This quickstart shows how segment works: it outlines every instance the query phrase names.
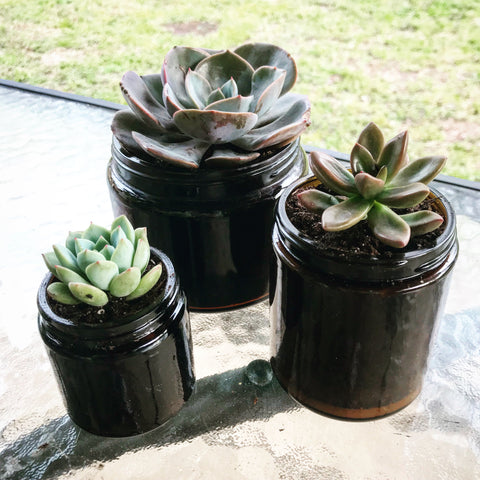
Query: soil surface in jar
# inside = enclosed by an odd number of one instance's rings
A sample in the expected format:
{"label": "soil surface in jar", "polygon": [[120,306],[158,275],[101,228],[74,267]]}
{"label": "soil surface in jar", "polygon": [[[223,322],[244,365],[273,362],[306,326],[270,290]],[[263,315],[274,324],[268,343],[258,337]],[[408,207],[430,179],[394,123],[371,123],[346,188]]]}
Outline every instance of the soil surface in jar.
{"label": "soil surface in jar", "polygon": [[[286,203],[286,211],[290,220],[295,227],[314,241],[319,250],[334,252],[338,256],[350,256],[379,257],[388,258],[393,254],[433,247],[437,238],[444,230],[444,224],[432,232],[417,236],[412,236],[407,246],[403,248],[395,248],[387,246],[374,236],[365,220],[346,230],[338,232],[328,232],[322,229],[321,215],[310,212],[298,202],[297,193],[313,187],[301,187],[290,195]],[[392,209],[399,214],[404,214],[422,210],[428,210],[433,211],[445,218],[435,199],[428,197],[415,207],[404,209]],[[333,194],[333,192],[325,188],[315,188]]]}
{"label": "soil surface in jar", "polygon": [[[136,314],[141,311],[148,305],[152,303],[163,292],[166,281],[166,270],[163,266],[160,279],[151,290],[144,295],[134,300],[128,301],[122,298],[113,297],[107,292],[109,299],[108,303],[102,307],[92,306],[82,303],[74,305],[66,305],[54,300],[47,295],[47,300],[50,307],[54,313],[63,318],[67,318],[73,321],[85,323],[98,323],[98,324],[115,321],[124,317]],[[148,272],[152,268],[157,264],[161,262],[151,258],[144,273]],[[57,280],[53,279],[52,283]]]}

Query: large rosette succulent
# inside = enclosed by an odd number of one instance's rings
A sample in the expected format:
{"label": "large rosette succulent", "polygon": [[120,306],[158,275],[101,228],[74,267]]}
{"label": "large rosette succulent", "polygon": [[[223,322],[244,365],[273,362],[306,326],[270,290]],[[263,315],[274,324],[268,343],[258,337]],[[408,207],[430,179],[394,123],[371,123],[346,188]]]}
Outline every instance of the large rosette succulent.
{"label": "large rosette succulent", "polygon": [[251,161],[259,156],[261,150],[271,147],[280,147],[294,141],[309,125],[310,105],[306,97],[288,92],[296,81],[297,71],[294,60],[285,50],[273,45],[262,43],[249,43],[231,50],[220,51],[185,47],[175,47],[167,53],[160,74],[140,76],[130,70],[123,77],[120,84],[123,95],[131,109],[117,112],[112,123],[113,134],[123,146],[133,154],[146,153],[160,160],[189,168],[198,168],[202,160],[211,165],[236,164]]}

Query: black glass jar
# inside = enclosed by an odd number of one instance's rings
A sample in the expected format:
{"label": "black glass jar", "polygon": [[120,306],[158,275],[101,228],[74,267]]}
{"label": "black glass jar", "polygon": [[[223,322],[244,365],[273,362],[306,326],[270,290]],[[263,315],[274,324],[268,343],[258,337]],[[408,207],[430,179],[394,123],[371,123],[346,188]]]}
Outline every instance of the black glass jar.
{"label": "black glass jar", "polygon": [[147,226],[150,242],[168,254],[174,264],[188,298],[190,309],[195,311],[233,309],[264,299],[268,294],[269,264],[271,253],[271,236],[274,206],[282,190],[305,173],[306,161],[298,139],[267,158],[233,168],[201,168],[195,171],[176,168],[156,162],[148,157],[143,158],[131,155],[113,138],[112,155],[107,174],[114,215],[125,214],[132,223]]}
{"label": "black glass jar", "polygon": [[329,253],[320,254],[311,239],[296,229],[287,216],[285,205],[288,197],[301,187],[318,185],[318,181],[313,177],[298,181],[285,191],[279,200],[273,234],[275,258],[272,268],[271,291],[271,364],[278,381],[290,395],[302,404],[318,412],[346,419],[368,419],[390,414],[408,405],[420,392],[436,322],[440,317],[446,297],[451,272],[458,254],[454,212],[449,202],[433,189],[431,195],[446,218],[445,227],[432,248],[414,251],[394,253],[391,258],[360,258],[353,256],[342,258]]}
{"label": "black glass jar", "polygon": [[60,317],[53,312],[48,301],[46,289],[53,276],[47,275],[39,288],[37,301],[39,311],[38,322],[39,330],[55,373],[69,415],[74,422],[87,431],[101,436],[123,437],[146,432],[161,425],[178,412],[191,395],[195,382],[191,333],[185,297],[171,263],[166,255],[152,248],[152,257],[163,264],[166,280],[164,292],[136,315],[104,323],[88,323]]}

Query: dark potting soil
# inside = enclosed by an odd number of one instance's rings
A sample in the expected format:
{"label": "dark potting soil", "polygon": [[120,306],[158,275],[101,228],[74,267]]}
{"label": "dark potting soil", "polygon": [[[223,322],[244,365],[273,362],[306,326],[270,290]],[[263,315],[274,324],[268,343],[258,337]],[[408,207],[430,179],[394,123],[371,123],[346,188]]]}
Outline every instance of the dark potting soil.
{"label": "dark potting soil", "polygon": [[[290,220],[295,227],[313,240],[319,250],[332,252],[341,257],[350,256],[381,257],[386,258],[390,257],[395,253],[412,251],[434,247],[436,238],[444,231],[444,224],[432,232],[422,235],[411,237],[410,241],[406,247],[400,249],[387,246],[381,242],[374,236],[365,220],[346,230],[338,232],[328,232],[322,229],[321,215],[310,212],[298,202],[297,193],[313,187],[302,187],[291,194],[287,200],[286,211]],[[396,213],[403,214],[421,210],[431,210],[444,217],[435,200],[427,197],[423,202],[413,208],[403,209],[395,209]],[[325,189],[328,193],[332,192]]]}
{"label": "dark potting soil", "polygon": [[[98,307],[92,306],[82,303],[75,305],[66,305],[54,300],[47,295],[49,305],[53,312],[59,316],[76,322],[89,323],[105,323],[118,321],[127,316],[133,315],[141,311],[163,293],[166,280],[166,269],[163,267],[161,276],[158,282],[151,290],[141,297],[130,301],[112,296],[107,292],[109,299],[108,303],[102,307]],[[151,258],[147,267],[145,273],[155,266],[158,262]]]}

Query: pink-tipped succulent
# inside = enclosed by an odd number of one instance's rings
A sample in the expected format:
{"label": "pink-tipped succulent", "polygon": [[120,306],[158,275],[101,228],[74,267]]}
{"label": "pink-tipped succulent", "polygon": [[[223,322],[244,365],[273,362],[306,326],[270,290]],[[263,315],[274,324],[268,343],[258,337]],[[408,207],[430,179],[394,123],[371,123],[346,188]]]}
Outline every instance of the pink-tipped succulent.
{"label": "pink-tipped succulent", "polygon": [[59,244],[53,245],[53,252],[43,253],[43,258],[48,268],[58,281],[50,284],[47,289],[49,296],[60,303],[72,305],[82,302],[89,305],[101,307],[108,303],[111,297],[124,298],[128,301],[141,297],[151,289],[159,280],[162,270],[161,264],[156,265],[144,274],[150,258],[150,248],[145,227],[134,229],[126,217],[122,215],[114,220],[110,229],[99,226],[92,223],[85,231],[70,232],[64,245]]}
{"label": "pink-tipped succulent", "polygon": [[189,168],[198,168],[202,160],[211,165],[237,164],[252,161],[260,155],[259,151],[269,147],[280,147],[294,141],[309,126],[310,106],[307,97],[289,92],[296,80],[297,70],[293,58],[284,50],[274,45],[263,43],[249,43],[231,50],[220,51],[185,47],[175,47],[167,53],[160,74],[140,76],[130,71],[124,75],[120,84],[123,95],[131,109],[117,112],[112,123],[112,133],[124,147],[133,154],[146,153],[162,161]]}
{"label": "pink-tipped succulent", "polygon": [[412,235],[419,235],[435,230],[443,223],[443,218],[437,213],[428,210],[398,215],[393,209],[404,209],[416,206],[426,198],[430,191],[427,185],[440,172],[446,161],[446,157],[440,156],[425,157],[409,162],[407,153],[408,135],[407,131],[401,133],[386,143],[381,131],[374,123],[370,123],[361,133],[350,155],[350,171],[334,158],[324,153],[313,151],[310,156],[310,166],[317,179],[330,190],[338,195],[334,195],[315,189],[306,190],[298,194],[299,202],[309,210],[322,215],[322,228],[327,231],[339,231],[347,229],[366,219],[374,235],[382,242],[392,247],[401,248],[407,245]]}

